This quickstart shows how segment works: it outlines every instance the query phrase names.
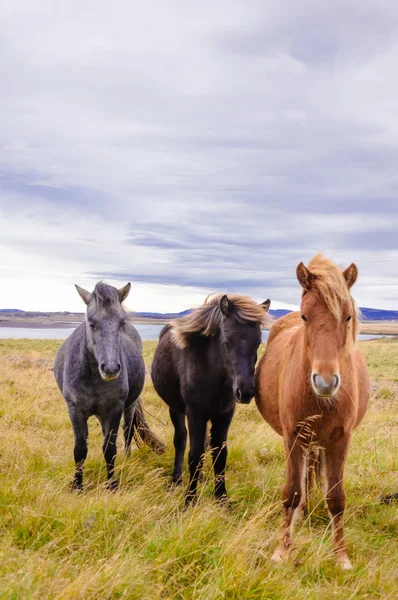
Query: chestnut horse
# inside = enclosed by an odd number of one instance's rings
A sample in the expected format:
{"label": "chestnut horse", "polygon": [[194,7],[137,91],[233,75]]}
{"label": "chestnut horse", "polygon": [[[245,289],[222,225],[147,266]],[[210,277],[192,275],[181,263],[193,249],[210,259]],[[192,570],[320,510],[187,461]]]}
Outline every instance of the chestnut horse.
{"label": "chestnut horse", "polygon": [[331,261],[318,254],[310,261],[308,268],[301,262],[297,268],[297,278],[303,289],[300,313],[293,312],[277,320],[271,328],[267,347],[256,372],[256,404],[261,414],[277,433],[283,436],[287,463],[286,481],[283,490],[283,521],[281,541],[272,558],[277,563],[285,558],[291,545],[294,520],[302,516],[306,501],[307,486],[310,487],[315,465],[326,478],[326,499],[332,524],[334,553],[343,569],[351,569],[344,538],[343,523],[345,496],[343,482],[344,466],[353,430],[361,421],[366,411],[369,397],[369,381],[365,359],[355,343],[359,327],[357,307],[349,291],[357,279],[358,269],[353,263],[343,272]]}

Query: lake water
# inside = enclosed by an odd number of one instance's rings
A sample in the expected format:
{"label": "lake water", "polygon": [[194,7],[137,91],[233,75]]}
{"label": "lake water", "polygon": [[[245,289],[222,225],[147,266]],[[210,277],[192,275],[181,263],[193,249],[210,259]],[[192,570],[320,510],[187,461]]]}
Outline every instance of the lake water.
{"label": "lake water", "polygon": [[[11,338],[16,339],[65,339],[73,332],[75,328],[38,328],[6,327],[0,327],[0,339],[7,339]],[[164,325],[162,324],[136,324],[134,325],[140,334],[143,340],[158,340],[160,332]],[[359,339],[364,341],[389,336],[366,334],[360,334]],[[262,335],[263,341],[267,340],[269,332],[264,330]]]}

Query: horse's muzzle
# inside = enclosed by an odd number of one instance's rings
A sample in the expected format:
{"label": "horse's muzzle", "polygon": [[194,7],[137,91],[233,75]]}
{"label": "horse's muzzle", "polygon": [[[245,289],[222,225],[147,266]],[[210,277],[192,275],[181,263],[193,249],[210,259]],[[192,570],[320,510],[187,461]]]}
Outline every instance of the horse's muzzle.
{"label": "horse's muzzle", "polygon": [[311,376],[311,380],[313,389],[316,394],[321,397],[331,397],[335,395],[339,388],[340,384],[340,376],[336,373],[328,377],[323,376],[317,373],[313,372]]}
{"label": "horse's muzzle", "polygon": [[253,392],[247,392],[241,388],[239,387],[235,390],[235,395],[238,403],[243,404],[249,404],[254,395],[254,389]]}
{"label": "horse's muzzle", "polygon": [[121,367],[119,363],[117,366],[116,364],[114,368],[110,368],[105,365],[106,364],[102,364],[99,368],[99,370],[101,377],[104,381],[112,381],[116,380],[119,376],[121,371]]}

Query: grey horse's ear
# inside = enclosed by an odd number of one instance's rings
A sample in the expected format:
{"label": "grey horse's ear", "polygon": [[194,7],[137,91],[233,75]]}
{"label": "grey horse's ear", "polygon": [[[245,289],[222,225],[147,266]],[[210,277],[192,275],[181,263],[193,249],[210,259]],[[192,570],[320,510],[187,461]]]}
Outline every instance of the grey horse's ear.
{"label": "grey horse's ear", "polygon": [[271,304],[271,300],[269,299],[268,299],[261,304],[263,307],[265,312],[268,312]]}
{"label": "grey horse's ear", "polygon": [[88,305],[92,297],[92,294],[83,288],[75,284],[76,289],[82,299],[86,305]]}
{"label": "grey horse's ear", "polygon": [[227,317],[230,311],[230,304],[231,304],[227,296],[227,295],[224,294],[221,298],[220,301],[220,309],[222,313],[225,317]]}
{"label": "grey horse's ear", "polygon": [[297,278],[299,282],[304,289],[308,291],[310,290],[315,277],[303,263],[302,261],[297,267],[296,272]]}
{"label": "grey horse's ear", "polygon": [[347,283],[349,289],[353,286],[357,279],[358,275],[358,269],[354,262],[348,268],[343,271],[343,275]]}
{"label": "grey horse's ear", "polygon": [[129,282],[123,287],[119,289],[118,288],[118,292],[119,298],[121,303],[125,301],[130,291],[131,287],[131,283]]}

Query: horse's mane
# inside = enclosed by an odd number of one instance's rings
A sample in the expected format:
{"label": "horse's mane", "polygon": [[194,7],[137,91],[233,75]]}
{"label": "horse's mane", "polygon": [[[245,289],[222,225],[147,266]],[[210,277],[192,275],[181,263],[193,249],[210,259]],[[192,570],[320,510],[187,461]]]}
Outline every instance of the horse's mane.
{"label": "horse's mane", "polygon": [[116,305],[120,305],[120,301],[118,291],[115,287],[109,285],[101,281],[96,284],[94,289],[92,293],[92,298],[96,303],[97,306],[105,305],[108,306]]}
{"label": "horse's mane", "polygon": [[[225,318],[220,307],[220,301],[223,295],[220,295],[207,297],[203,305],[194,310],[191,314],[172,321],[170,324],[172,328],[172,338],[178,347],[183,348],[188,346],[190,338],[193,334],[200,334],[207,337],[211,337],[216,335],[223,320]],[[254,322],[264,326],[268,323],[269,319],[268,315],[263,306],[246,296],[237,294],[228,294],[228,297],[234,317],[239,321],[244,322]]]}
{"label": "horse's mane", "polygon": [[312,281],[311,287],[326,304],[329,309],[339,322],[342,317],[342,304],[347,303],[352,307],[353,333],[355,341],[359,328],[359,312],[355,301],[352,297],[342,270],[331,260],[324,257],[322,253],[318,253],[311,260],[308,265],[308,269],[314,277]]}

